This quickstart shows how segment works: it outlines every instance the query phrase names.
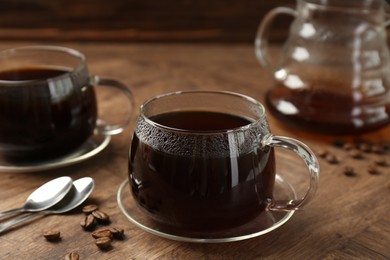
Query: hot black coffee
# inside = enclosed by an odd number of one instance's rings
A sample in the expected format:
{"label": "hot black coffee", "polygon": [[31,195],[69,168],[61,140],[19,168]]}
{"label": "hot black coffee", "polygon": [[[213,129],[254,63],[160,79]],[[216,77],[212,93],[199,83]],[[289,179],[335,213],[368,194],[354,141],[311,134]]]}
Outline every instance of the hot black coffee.
{"label": "hot black coffee", "polygon": [[[302,130],[328,134],[355,134],[374,130],[382,127],[390,123],[390,103],[383,100],[382,105],[378,104],[372,105],[367,102],[357,101],[355,96],[351,94],[336,94],[324,91],[300,90],[296,90],[288,88],[283,85],[277,85],[266,95],[266,104],[270,111],[281,121],[294,127]],[[332,87],[336,86],[321,82],[314,82],[309,87],[313,89],[325,89]],[[339,89],[344,89],[341,84]]]}
{"label": "hot black coffee", "polygon": [[30,160],[51,158],[68,152],[80,145],[91,135],[95,127],[97,114],[95,93],[87,78],[85,79],[64,69],[48,67],[25,67],[0,72],[0,153],[7,158],[14,160]]}
{"label": "hot black coffee", "polygon": [[[220,154],[206,152],[210,150],[217,150],[220,143],[213,139],[217,132],[221,132],[246,126],[252,122],[246,118],[230,114],[211,112],[203,112],[185,111],[166,113],[151,117],[150,120],[165,127],[184,130],[199,136],[191,146],[191,150],[184,152],[167,151],[163,146],[171,145],[172,139],[160,140],[162,147],[151,145],[135,134],[133,138],[130,157],[129,173],[133,196],[140,206],[155,219],[164,223],[195,230],[215,230],[232,227],[246,222],[258,215],[265,208],[267,200],[271,198],[275,179],[275,165],[273,148],[268,147],[264,148],[256,147],[246,153],[240,154],[237,150],[242,140],[238,140],[241,134],[226,136],[226,140],[221,141],[229,143],[231,149]],[[206,151],[200,153],[196,152],[202,149]]]}
{"label": "hot black coffee", "polygon": [[64,74],[68,72],[67,70],[47,67],[39,68],[41,67],[24,67],[26,68],[21,68],[2,71],[0,71],[0,80],[13,81],[27,81],[32,80],[47,79],[56,77]]}

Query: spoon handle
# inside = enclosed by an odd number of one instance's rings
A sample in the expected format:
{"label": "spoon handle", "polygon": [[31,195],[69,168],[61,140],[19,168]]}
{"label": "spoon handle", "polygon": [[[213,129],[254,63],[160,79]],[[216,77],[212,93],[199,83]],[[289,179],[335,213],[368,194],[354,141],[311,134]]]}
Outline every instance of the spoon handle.
{"label": "spoon handle", "polygon": [[2,224],[0,224],[0,234],[7,230],[13,226],[19,223],[37,215],[39,214],[37,213],[32,213],[28,214],[22,215],[16,218]]}
{"label": "spoon handle", "polygon": [[19,208],[15,209],[9,210],[1,212],[0,213],[0,218],[4,216],[5,216],[16,213],[21,212],[25,211],[24,210],[24,208]]}

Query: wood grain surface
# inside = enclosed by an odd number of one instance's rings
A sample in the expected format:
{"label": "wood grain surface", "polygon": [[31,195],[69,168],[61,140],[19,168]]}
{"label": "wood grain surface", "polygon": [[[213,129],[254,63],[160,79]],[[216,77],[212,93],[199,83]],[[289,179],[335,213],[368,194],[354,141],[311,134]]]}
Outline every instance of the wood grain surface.
{"label": "wood grain surface", "polygon": [[[211,41],[246,42],[253,42],[254,34],[263,16],[272,8],[283,5],[294,6],[295,0],[262,1],[248,0],[235,0],[225,1],[221,0],[201,1],[187,0],[183,1],[175,0],[156,1],[150,0],[130,0],[126,1],[118,0],[86,0],[82,1],[74,0],[39,0],[35,1],[23,0],[2,0],[0,11],[0,39],[33,40],[79,40],[112,41]],[[290,21],[283,16],[274,23],[275,37],[283,37]]]}
{"label": "wood grain surface", "polygon": [[[364,159],[357,160],[350,157],[346,151],[332,144],[337,140],[351,141],[359,139],[390,145],[390,127],[361,136],[323,136],[301,132],[288,128],[268,114],[273,134],[294,137],[306,143],[317,153],[326,150],[336,155],[340,162],[336,164],[330,164],[320,157],[321,175],[320,186],[314,200],[303,209],[295,213],[289,221],[279,228],[262,236],[238,242],[215,244],[203,244],[176,242],[149,234],[127,221],[117,205],[116,194],[120,185],[127,177],[127,156],[138,108],[132,112],[132,123],[122,134],[114,136],[109,146],[99,155],[78,165],[47,171],[32,173],[0,172],[0,211],[20,206],[34,189],[52,178],[67,175],[75,179],[85,176],[92,176],[96,182],[96,188],[85,204],[95,203],[111,217],[111,226],[124,228],[126,237],[123,241],[115,241],[111,250],[103,251],[96,247],[90,233],[83,230],[79,224],[83,215],[80,208],[68,214],[39,217],[0,236],[0,259],[64,259],[66,254],[76,250],[82,259],[390,259],[390,202],[390,167],[380,167],[380,174],[368,174],[367,169],[377,155],[364,153]],[[179,90],[202,89],[228,90],[242,93],[263,101],[265,93],[274,84],[271,75],[260,67],[255,58],[252,44],[143,44],[52,42],[55,44],[75,48],[85,53],[90,70],[95,74],[119,79],[131,89],[135,98],[135,107],[139,107],[144,100],[157,94]],[[288,177],[292,184],[296,185],[300,195],[304,192],[306,173],[301,164],[291,153],[277,152],[277,169],[279,173]],[[99,92],[100,117],[115,121],[127,113],[117,93]],[[43,234],[47,229],[60,229],[62,239],[54,243],[45,240]],[[39,44],[39,42],[4,42],[0,42],[0,49],[24,45]],[[343,166],[353,166],[358,173],[351,178],[343,173]],[[389,151],[381,157],[389,159]]]}

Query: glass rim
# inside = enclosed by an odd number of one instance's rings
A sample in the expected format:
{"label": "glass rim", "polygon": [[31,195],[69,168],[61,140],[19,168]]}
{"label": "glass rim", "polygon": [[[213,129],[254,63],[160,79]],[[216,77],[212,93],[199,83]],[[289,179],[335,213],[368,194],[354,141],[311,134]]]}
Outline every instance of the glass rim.
{"label": "glass rim", "polygon": [[352,7],[340,6],[328,5],[325,3],[320,3],[319,0],[297,0],[297,2],[303,3],[309,6],[310,7],[314,7],[320,9],[341,10],[344,12],[351,13],[355,13],[374,12],[378,12],[384,9],[379,7],[384,7],[384,5],[380,3],[379,4],[378,6],[374,5],[376,0],[373,0],[370,4],[359,6],[361,7]]}
{"label": "glass rim", "polygon": [[[242,94],[230,91],[214,90],[184,90],[178,91],[170,92],[154,96],[144,101],[140,108],[140,115],[146,122],[154,127],[168,131],[177,133],[199,135],[227,134],[240,131],[244,131],[250,129],[258,124],[265,119],[265,109],[264,105],[255,99],[249,96]],[[150,105],[152,102],[168,97],[182,95],[187,95],[189,94],[206,94],[223,95],[235,97],[240,98],[244,101],[249,102],[255,105],[259,108],[261,112],[254,121],[242,126],[229,129],[207,130],[189,130],[180,128],[170,127],[156,122],[151,119],[145,113],[146,106]]]}
{"label": "glass rim", "polygon": [[38,84],[42,82],[46,82],[56,80],[67,77],[68,74],[78,73],[80,71],[85,67],[85,63],[86,59],[84,54],[83,54],[77,50],[71,48],[59,46],[49,45],[34,45],[32,46],[25,46],[12,48],[0,51],[0,60],[4,57],[11,56],[19,52],[37,51],[46,52],[60,53],[67,54],[74,57],[78,59],[78,64],[71,69],[72,70],[67,71],[62,74],[52,77],[41,79],[15,80],[0,80],[0,85],[22,86],[26,84]]}

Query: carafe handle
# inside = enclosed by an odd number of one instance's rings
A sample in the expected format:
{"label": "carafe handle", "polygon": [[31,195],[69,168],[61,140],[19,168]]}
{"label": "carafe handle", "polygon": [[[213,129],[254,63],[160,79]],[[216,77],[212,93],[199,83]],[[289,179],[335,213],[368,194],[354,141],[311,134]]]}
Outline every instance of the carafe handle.
{"label": "carafe handle", "polygon": [[296,16],[296,12],[294,9],[287,7],[277,7],[268,12],[264,17],[258,28],[255,40],[255,53],[258,60],[263,67],[273,72],[276,70],[276,66],[271,65],[276,63],[271,61],[269,56],[268,47],[268,39],[269,29],[274,19],[279,15],[285,14],[286,15]]}
{"label": "carafe handle", "polygon": [[390,14],[386,16],[386,20],[387,19],[384,24],[384,26],[385,28],[390,26]]}

